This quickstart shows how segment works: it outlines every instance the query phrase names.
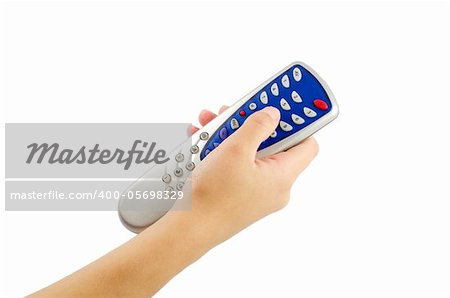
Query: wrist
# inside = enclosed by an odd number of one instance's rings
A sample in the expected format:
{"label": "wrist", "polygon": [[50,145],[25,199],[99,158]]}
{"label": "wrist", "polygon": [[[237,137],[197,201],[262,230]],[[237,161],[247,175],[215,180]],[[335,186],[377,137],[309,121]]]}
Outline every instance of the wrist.
{"label": "wrist", "polygon": [[161,228],[163,233],[171,239],[172,247],[169,249],[175,249],[174,254],[176,254],[180,257],[184,257],[189,262],[194,261],[218,244],[214,236],[215,225],[205,217],[193,211],[173,211],[166,214],[160,221],[156,223],[155,228]]}

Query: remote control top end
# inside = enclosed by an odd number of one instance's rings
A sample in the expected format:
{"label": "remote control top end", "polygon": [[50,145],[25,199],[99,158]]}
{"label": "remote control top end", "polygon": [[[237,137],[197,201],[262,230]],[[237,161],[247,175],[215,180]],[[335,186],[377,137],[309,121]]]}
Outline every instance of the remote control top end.
{"label": "remote control top end", "polygon": [[305,63],[295,62],[290,65],[274,76],[230,108],[233,112],[228,117],[215,131],[208,140],[200,154],[200,160],[204,159],[207,155],[220,145],[220,143],[236,131],[249,115],[268,106],[276,107],[281,113],[281,120],[278,127],[267,140],[262,143],[259,148],[259,156],[273,154],[293,146],[333,120],[338,114],[338,108],[331,91],[323,80],[309,67]]}

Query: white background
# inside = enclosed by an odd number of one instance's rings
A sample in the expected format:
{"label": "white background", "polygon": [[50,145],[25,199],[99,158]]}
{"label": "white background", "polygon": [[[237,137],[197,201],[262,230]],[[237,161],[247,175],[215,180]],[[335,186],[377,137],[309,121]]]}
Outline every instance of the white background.
{"label": "white background", "polygon": [[[292,61],[301,60],[311,65],[328,82],[340,105],[341,113],[337,120],[316,135],[322,152],[294,186],[290,205],[284,210],[261,221],[212,251],[172,280],[157,296],[168,297],[450,297],[450,268],[449,113],[449,6],[444,2],[405,2],[211,3],[123,3],[119,2],[3,3],[1,7],[1,122],[192,122],[202,108],[217,109],[223,104],[232,103]],[[70,273],[104,254],[134,236],[121,225],[115,212],[9,212],[1,211],[2,297],[18,297],[36,290]]]}

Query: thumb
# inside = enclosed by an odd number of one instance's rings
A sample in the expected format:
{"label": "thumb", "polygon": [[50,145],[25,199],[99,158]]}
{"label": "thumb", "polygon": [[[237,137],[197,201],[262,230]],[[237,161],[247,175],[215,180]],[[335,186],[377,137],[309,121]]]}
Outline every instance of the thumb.
{"label": "thumb", "polygon": [[251,153],[255,153],[262,142],[267,139],[276,128],[279,122],[280,118],[280,113],[278,109],[269,106],[253,114],[247,118],[241,128],[240,128],[230,137],[232,142],[237,142],[242,145],[245,151]]}

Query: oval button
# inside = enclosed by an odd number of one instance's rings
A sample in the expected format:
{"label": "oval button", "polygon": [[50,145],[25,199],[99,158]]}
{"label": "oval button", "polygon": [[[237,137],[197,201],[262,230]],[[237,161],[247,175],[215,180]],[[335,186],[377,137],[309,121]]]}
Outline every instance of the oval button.
{"label": "oval button", "polygon": [[292,114],[291,117],[292,120],[295,124],[300,125],[304,123],[306,121],[303,118],[295,114]]}
{"label": "oval button", "polygon": [[302,102],[302,98],[300,96],[296,91],[292,91],[291,96],[292,100],[297,103],[301,103]]}
{"label": "oval button", "polygon": [[294,80],[298,82],[299,81],[301,80],[302,76],[302,74],[300,68],[297,67],[293,69],[293,74]]}
{"label": "oval button", "polygon": [[289,88],[290,85],[289,78],[287,75],[284,75],[281,80],[282,84],[285,88]]}
{"label": "oval button", "polygon": [[225,140],[228,136],[228,132],[226,128],[224,127],[219,131],[219,135],[222,140]]}
{"label": "oval button", "polygon": [[273,83],[275,84],[272,84],[271,88],[270,88],[272,93],[274,96],[278,96],[279,95],[279,91],[277,83]]}
{"label": "oval button", "polygon": [[260,94],[260,99],[261,103],[266,104],[268,103],[268,98],[267,93],[268,92],[264,91]]}
{"label": "oval button", "polygon": [[328,109],[328,106],[326,102],[320,99],[316,99],[313,101],[314,107],[315,105],[318,109],[322,110],[324,110]]}
{"label": "oval button", "polygon": [[288,102],[283,98],[280,101],[280,105],[283,110],[290,110],[291,108]]}
{"label": "oval button", "polygon": [[230,124],[231,128],[233,129],[237,129],[239,127],[239,123],[237,119],[233,118],[232,117]]}
{"label": "oval button", "polygon": [[283,121],[280,121],[279,125],[282,130],[288,132],[292,130],[294,128],[291,125]]}
{"label": "oval button", "polygon": [[315,111],[309,108],[305,107],[303,110],[305,115],[308,117],[314,117],[318,114]]}

